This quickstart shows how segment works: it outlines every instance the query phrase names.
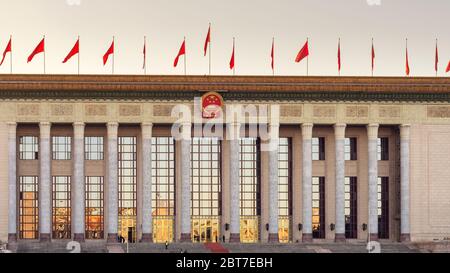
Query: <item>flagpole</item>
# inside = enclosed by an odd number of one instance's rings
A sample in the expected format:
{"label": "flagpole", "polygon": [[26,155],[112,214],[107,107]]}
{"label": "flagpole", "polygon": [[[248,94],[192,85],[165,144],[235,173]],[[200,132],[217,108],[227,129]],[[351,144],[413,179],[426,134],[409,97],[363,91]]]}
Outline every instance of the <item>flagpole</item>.
{"label": "flagpole", "polygon": [[187,56],[186,52],[187,54],[186,49],[185,41],[186,39],[184,35],[184,39],[183,42],[185,46],[184,61],[184,74],[186,77],[186,54]]}
{"label": "flagpole", "polygon": [[339,62],[338,73],[339,78],[340,76],[340,58],[341,60],[340,51],[340,36],[338,39],[338,43],[339,57]]}
{"label": "flagpole", "polygon": [[13,56],[12,47],[12,35],[10,35],[11,46],[10,57],[10,74],[12,74],[12,60]]}
{"label": "flagpole", "polygon": [[146,50],[147,52],[146,45],[146,37],[144,34],[144,75],[146,75]]}
{"label": "flagpole", "polygon": [[274,76],[275,62],[274,63],[275,56],[274,41],[274,36],[272,39],[272,43],[273,53],[272,60],[273,64],[272,69],[272,76]]}
{"label": "flagpole", "polygon": [[[114,74],[114,67],[115,53],[113,48],[113,53],[112,56],[113,54],[112,59],[112,74]],[[114,47],[115,36],[113,36],[113,47]]]}
{"label": "flagpole", "polygon": [[208,52],[209,56],[209,75],[211,75],[211,23],[209,23],[209,36],[210,34],[209,39],[209,54]]}
{"label": "flagpole", "polygon": [[45,35],[43,35],[44,45],[44,53],[43,51],[44,55],[43,58],[44,56],[43,64],[44,70],[44,74],[46,74],[45,67],[46,52],[45,49]]}
{"label": "flagpole", "polygon": [[[408,56],[408,40],[406,37],[406,61],[408,66],[409,66],[409,62],[408,58],[407,54]],[[406,75],[404,76],[408,76],[410,75]]]}
{"label": "flagpole", "polygon": [[372,36],[372,40],[371,55],[372,62],[371,69],[371,76],[373,77],[374,64],[374,60],[373,51],[374,50],[373,45],[373,38]]}
{"label": "flagpole", "polygon": [[235,37],[233,37],[233,76],[235,76],[235,65],[236,67],[235,62]]}
{"label": "flagpole", "polygon": [[435,55],[436,53],[435,58],[435,77],[437,77],[438,65],[438,46],[437,42],[438,44],[438,40],[436,37],[436,50]]}
{"label": "flagpole", "polygon": [[77,55],[78,59],[78,76],[80,73],[80,37],[78,34],[78,41],[77,39],[78,47],[78,55],[77,53],[78,57]]}
{"label": "flagpole", "polygon": [[[309,74],[309,54],[308,52],[307,59],[307,77]],[[309,48],[309,41],[308,43],[309,38],[307,36],[307,44]]]}

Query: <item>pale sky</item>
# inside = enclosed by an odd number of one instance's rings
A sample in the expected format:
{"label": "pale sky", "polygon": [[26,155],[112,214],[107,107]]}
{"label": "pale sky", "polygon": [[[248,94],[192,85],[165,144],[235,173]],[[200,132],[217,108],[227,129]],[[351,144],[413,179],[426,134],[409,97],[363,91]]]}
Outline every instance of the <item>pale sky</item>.
{"label": "pale sky", "polygon": [[[43,73],[43,54],[37,55],[31,63],[27,64],[26,59],[45,34],[46,38],[46,74],[77,74],[77,57],[73,58],[64,65],[62,61],[80,34],[80,69],[82,74],[111,74],[111,61],[103,67],[102,58],[115,34],[115,74],[143,74],[142,61],[143,36],[147,35],[147,74],[183,74],[183,58],[176,69],[172,64],[184,36],[186,36],[187,75],[203,75],[208,73],[208,57],[203,57],[203,46],[209,21],[212,25],[212,74],[232,75],[229,65],[232,47],[232,38],[236,36],[236,75],[271,75],[270,60],[271,40],[275,36],[275,75],[306,75],[306,59],[300,63],[294,63],[295,56],[309,36],[309,75],[337,75],[337,40],[341,38],[342,76],[361,76],[370,75],[370,58],[371,38],[374,38],[376,57],[374,75],[379,76],[405,76],[405,38],[408,37],[409,62],[412,76],[434,76],[435,39],[438,38],[439,52],[439,76],[450,76],[445,70],[450,57],[450,0],[240,0],[28,0],[0,0],[2,9],[0,20],[0,55],[13,34],[13,73]],[[9,54],[0,68],[0,73],[9,73]]]}

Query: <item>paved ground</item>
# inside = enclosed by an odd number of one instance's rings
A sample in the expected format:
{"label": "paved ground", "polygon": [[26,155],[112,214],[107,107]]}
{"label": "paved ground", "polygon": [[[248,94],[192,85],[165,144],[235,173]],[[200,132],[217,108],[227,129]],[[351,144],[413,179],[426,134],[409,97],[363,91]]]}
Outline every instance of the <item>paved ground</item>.
{"label": "paved ground", "polygon": [[[263,243],[255,244],[222,244],[215,247],[210,245],[187,243],[173,243],[168,245],[167,250],[164,244],[148,244],[144,243],[130,244],[106,244],[103,242],[87,242],[79,244],[79,250],[78,243],[68,246],[69,240],[49,243],[29,242],[20,242],[16,245],[10,248],[13,252],[24,253],[65,253],[69,252],[96,253],[183,253],[210,253],[216,251],[227,251],[230,253],[368,253],[367,247],[364,242],[348,243],[331,243],[325,242],[310,244],[267,244]],[[380,253],[415,253],[438,252],[450,252],[450,243],[444,243],[410,244],[390,242],[380,242]]]}

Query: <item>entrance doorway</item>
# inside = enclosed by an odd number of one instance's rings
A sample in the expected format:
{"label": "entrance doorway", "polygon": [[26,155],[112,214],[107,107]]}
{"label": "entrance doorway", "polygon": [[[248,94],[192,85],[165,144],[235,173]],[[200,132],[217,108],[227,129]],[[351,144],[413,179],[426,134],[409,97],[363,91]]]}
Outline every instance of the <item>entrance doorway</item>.
{"label": "entrance doorway", "polygon": [[199,242],[203,243],[210,242],[218,242],[219,238],[219,221],[218,217],[210,217],[206,218],[196,218],[192,220],[192,242]]}

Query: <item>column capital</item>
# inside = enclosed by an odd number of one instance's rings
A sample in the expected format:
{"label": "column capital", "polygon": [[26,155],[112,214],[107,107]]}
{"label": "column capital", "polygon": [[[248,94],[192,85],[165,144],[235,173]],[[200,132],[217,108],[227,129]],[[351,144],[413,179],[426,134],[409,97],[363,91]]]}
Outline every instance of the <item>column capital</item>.
{"label": "column capital", "polygon": [[400,139],[409,140],[410,136],[410,126],[411,128],[410,124],[401,124],[400,126],[399,124],[400,132]]}
{"label": "column capital", "polygon": [[16,136],[17,124],[16,122],[7,122],[8,132],[8,133],[10,137],[14,137]]}
{"label": "column capital", "polygon": [[117,138],[118,132],[118,126],[119,126],[118,122],[108,122],[107,125],[107,132],[108,138]]}
{"label": "column capital", "polygon": [[313,123],[302,123],[301,125],[302,135],[303,139],[311,139],[312,137],[312,135]]}
{"label": "column capital", "polygon": [[151,139],[152,137],[152,133],[153,123],[151,122],[142,122],[141,125],[141,131],[143,139]]}
{"label": "column capital", "polygon": [[40,137],[43,138],[49,138],[50,136],[51,123],[49,122],[44,121],[39,123],[40,133]]}
{"label": "column capital", "polygon": [[344,123],[337,123],[333,125],[334,129],[335,139],[344,139],[345,137],[345,130],[347,125]]}
{"label": "column capital", "polygon": [[368,137],[368,139],[376,139],[378,138],[378,134],[379,124],[377,123],[371,123],[366,125]]}
{"label": "column capital", "polygon": [[74,138],[82,138],[84,137],[84,133],[85,123],[83,122],[74,122],[73,124],[74,134]]}

